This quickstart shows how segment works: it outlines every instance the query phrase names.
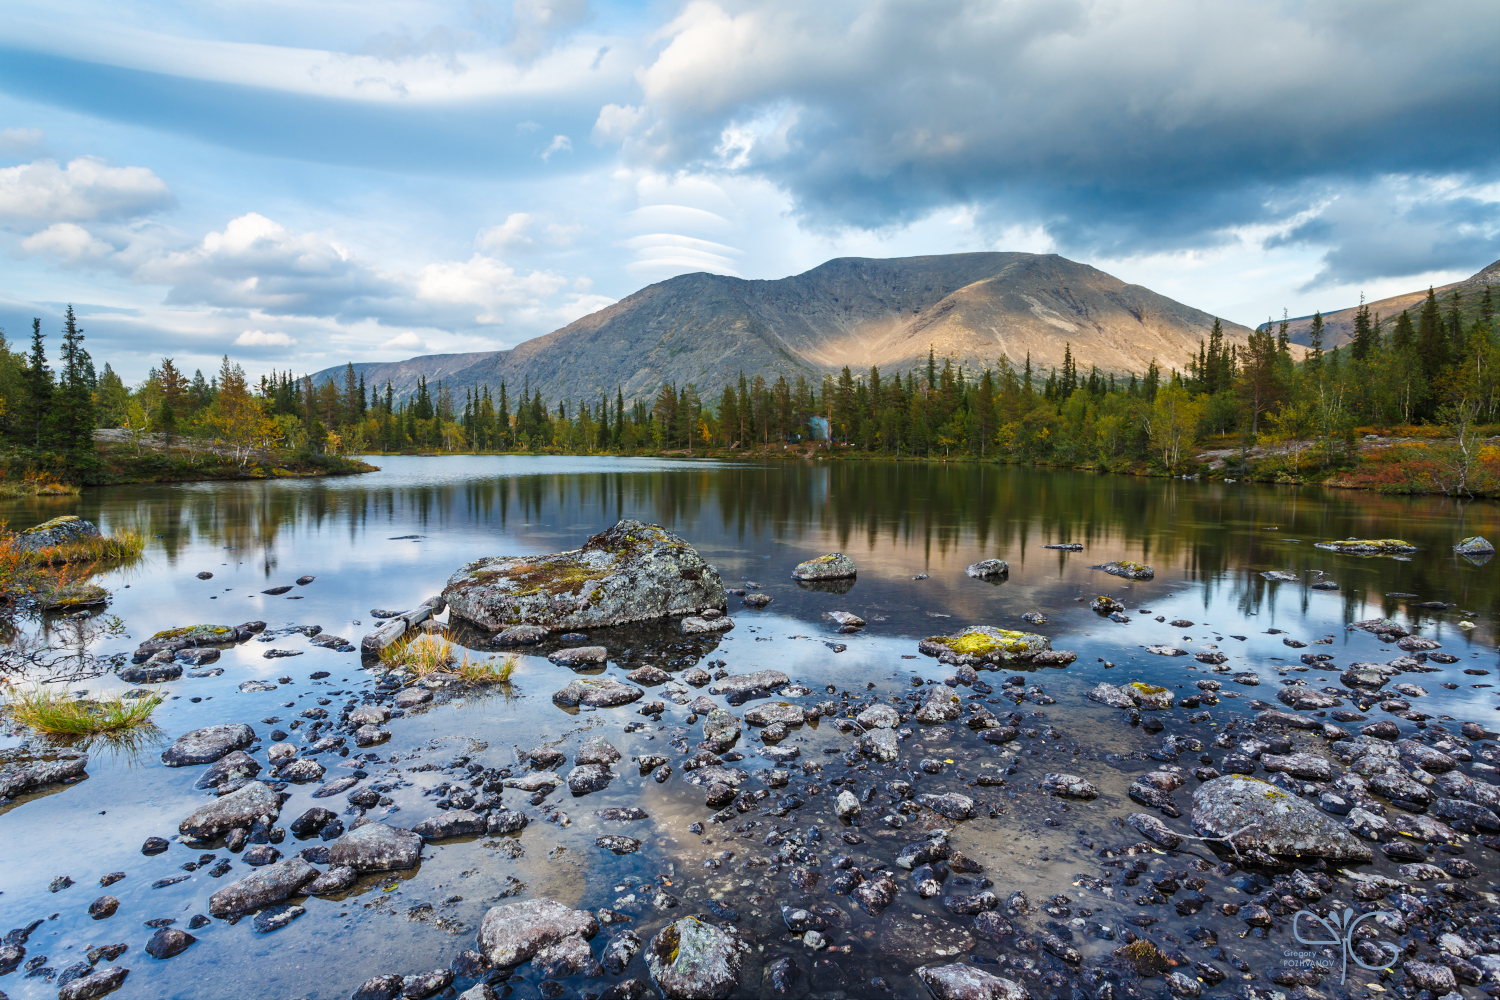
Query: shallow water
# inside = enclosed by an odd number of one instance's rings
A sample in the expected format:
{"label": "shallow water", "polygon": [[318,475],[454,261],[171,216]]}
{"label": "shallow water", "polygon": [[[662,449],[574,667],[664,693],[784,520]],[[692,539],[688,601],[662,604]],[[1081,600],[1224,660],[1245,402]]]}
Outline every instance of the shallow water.
{"label": "shallow water", "polygon": [[[191,786],[200,769],[161,766],[161,743],[200,725],[243,720],[265,735],[322,696],[331,711],[372,689],[357,653],[334,653],[293,634],[272,644],[304,655],[270,660],[258,640],[224,651],[221,676],[177,680],[155,717],[162,739],[138,748],[90,746],[89,779],[0,805],[6,864],[0,866],[0,931],[44,918],[25,946],[56,977],[97,944],[127,943],[125,997],[345,998],[369,976],[447,968],[496,900],[548,896],[567,905],[625,911],[643,941],[669,921],[719,900],[757,944],[737,996],[771,996],[762,970],[784,955],[800,965],[793,997],[917,996],[914,965],[973,957],[1043,996],[1095,991],[1069,965],[1025,943],[1050,922],[1070,928],[1087,966],[1105,962],[1127,928],[1228,972],[1221,994],[1277,957],[1290,932],[1240,938],[1244,924],[1212,911],[1236,891],[1208,872],[1210,908],[1184,919],[1168,904],[1137,904],[1140,887],[1092,888],[1078,876],[1106,877],[1096,851],[1140,842],[1119,820],[1142,809],[1125,792],[1167,734],[1211,738],[1292,676],[1322,688],[1350,662],[1400,654],[1347,622],[1387,615],[1416,625],[1460,661],[1435,672],[1400,676],[1428,690],[1413,706],[1456,733],[1462,720],[1496,726],[1495,645],[1500,616],[1500,573],[1450,553],[1467,534],[1500,539],[1496,505],[1330,491],[995,468],[874,463],[749,466],[613,458],[381,458],[379,474],[332,480],[112,487],[69,499],[5,502],[0,514],[16,527],[68,512],[147,535],[147,555],[134,567],[100,576],[129,635],[98,641],[91,654],[127,653],[156,630],[193,623],[311,625],[358,642],[376,608],[403,609],[438,591],[458,565],[482,555],[542,553],[573,547],[622,516],[660,523],[689,539],[733,588],[755,581],[774,603],[756,612],[730,597],[733,633],[685,642],[668,628],[593,632],[619,674],[649,661],[675,670],[720,659],[730,674],[775,667],[813,691],[795,701],[808,707],[849,692],[861,704],[913,691],[911,678],[944,679],[952,669],[916,653],[916,639],[976,623],[1023,629],[1022,613],[1042,611],[1053,647],[1079,652],[1068,668],[980,673],[993,685],[1018,674],[1056,701],[990,704],[997,716],[1019,710],[1037,735],[993,747],[960,723],[915,729],[896,768],[845,763],[851,741],[826,718],[786,739],[823,773],[799,775],[726,830],[680,773],[661,785],[638,774],[629,757],[654,752],[676,759],[675,736],[694,750],[702,732],[670,701],[660,723],[626,734],[639,706],[567,713],[549,700],[573,672],[524,654],[509,690],[449,693],[393,722],[364,783],[396,786],[370,816],[404,827],[440,812],[423,790],[456,776],[412,766],[471,763],[523,773],[514,749],[604,734],[625,756],[609,789],[574,799],[565,788],[537,808],[509,789],[504,803],[533,817],[519,838],[468,837],[427,845],[420,869],[363,880],[341,898],[302,899],[307,914],[271,934],[216,919],[184,954],[163,962],[144,955],[148,920],[206,913],[208,895],[251,870],[236,861],[230,874],[150,888],[205,852],[179,844],[153,858],[139,852],[147,835],[172,836],[178,820],[207,799]],[[837,853],[870,871],[927,826],[953,828],[953,844],[981,863],[1001,900],[1020,889],[1032,901],[1008,941],[972,940],[945,956],[940,936],[974,923],[916,895],[900,869],[901,896],[878,918],[825,888]],[[1096,683],[1141,680],[1190,693],[1203,678],[1220,680],[1225,698],[1197,723],[1186,708],[1159,713],[1167,733],[1149,734],[1083,694]],[[982,803],[981,817],[956,824],[925,811],[892,830],[886,783],[899,776],[922,791],[963,791]],[[853,556],[860,576],[846,593],[802,589],[787,576],[796,562],[835,549]],[[814,953],[784,930],[779,905],[829,907],[831,951]],[[1316,541],[1348,537],[1403,538],[1422,549],[1408,560],[1352,557],[1313,548]],[[1226,652],[1233,672],[1254,671],[1262,684],[1248,687],[1191,660],[1146,654],[1153,643]],[[1078,773],[1102,791],[1091,803],[1044,798],[1034,786],[1047,771]],[[877,792],[851,831],[834,816],[832,780],[849,776],[856,795]],[[0,979],[10,998],[56,996],[56,981],[21,968]],[[48,741],[12,731],[0,739],[0,762],[55,753]],[[312,800],[316,785],[290,785],[282,826],[313,804],[345,809],[343,797]],[[1089,568],[1119,558],[1152,564],[1156,578],[1132,584]],[[641,957],[621,977],[565,979],[562,996],[584,996],[622,978],[648,979]],[[1004,582],[969,580],[963,567],[987,556],[1010,561]],[[641,851],[621,858],[593,846],[595,837],[616,832],[643,840]],[[1465,855],[1487,869],[1471,888],[1494,892],[1496,853],[1474,844]],[[1091,613],[1086,600],[1111,594],[1129,608],[1127,625]],[[538,976],[522,964],[505,984],[517,998],[539,996]],[[604,824],[594,810],[637,804],[650,819]],[[113,918],[91,921],[87,903],[105,891],[121,900]],[[68,684],[95,693],[128,688],[108,673]],[[843,635],[824,612],[855,611],[869,626]],[[239,683],[293,677],[277,692],[241,694]],[[736,747],[753,773],[760,741],[747,729]],[[662,911],[639,882],[665,887],[681,904]],[[1154,853],[1150,868],[1187,869],[1192,856]],[[806,801],[783,817],[761,814],[790,792]],[[806,892],[787,881],[799,864],[822,875]],[[317,578],[281,597],[259,592],[305,575]],[[1333,654],[1332,668],[1303,667],[1301,652]],[[949,761],[941,775],[921,774],[918,758]],[[1269,583],[1266,570],[1298,572],[1301,583]],[[354,756],[318,758],[336,778]],[[128,877],[100,891],[99,876],[117,870]],[[1054,542],[1082,542],[1081,553],[1043,549]],[[1456,604],[1444,612],[1413,608],[1424,600]],[[1009,771],[1004,788],[971,784]],[[52,894],[48,883],[63,874],[77,883]],[[1174,799],[1187,813],[1194,779]],[[1309,589],[1319,579],[1338,582],[1337,593]]]}

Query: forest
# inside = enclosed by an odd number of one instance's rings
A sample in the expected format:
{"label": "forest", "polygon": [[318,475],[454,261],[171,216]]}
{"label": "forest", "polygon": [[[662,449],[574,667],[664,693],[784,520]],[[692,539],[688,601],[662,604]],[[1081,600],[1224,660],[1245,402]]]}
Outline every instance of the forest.
{"label": "forest", "polygon": [[528,386],[483,386],[462,392],[424,380],[403,400],[390,384],[368,387],[350,363],[341,381],[273,372],[253,383],[227,356],[213,377],[187,376],[165,357],[138,386],[128,388],[108,364],[97,374],[69,307],[56,373],[48,362],[39,320],[26,353],[0,342],[0,421],[11,450],[11,462],[47,462],[76,478],[90,467],[94,428],[113,429],[126,448],[210,453],[244,465],[268,450],[315,457],[383,453],[798,454],[990,461],[1130,472],[1333,484],[1406,492],[1495,495],[1500,485],[1500,450],[1492,439],[1500,419],[1500,325],[1488,286],[1474,309],[1455,289],[1443,302],[1431,291],[1422,307],[1384,318],[1361,306],[1351,344],[1324,350],[1321,315],[1313,317],[1308,348],[1289,343],[1287,321],[1260,326],[1243,345],[1227,343],[1218,321],[1195,355],[1126,376],[1082,367],[1068,346],[1061,369],[1037,370],[1029,359],[1005,358],[975,371],[929,355],[925,365],[900,373],[844,371],[815,380],[743,374],[716,399],[702,399],[693,385],[663,384],[652,398],[627,401],[620,390],[591,399],[547,400]]}

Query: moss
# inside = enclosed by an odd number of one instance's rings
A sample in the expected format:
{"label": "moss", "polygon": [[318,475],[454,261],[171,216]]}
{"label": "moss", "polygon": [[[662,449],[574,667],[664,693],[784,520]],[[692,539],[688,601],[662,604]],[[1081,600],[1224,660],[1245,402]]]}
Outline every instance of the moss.
{"label": "moss", "polygon": [[102,587],[92,584],[77,583],[61,586],[43,599],[43,609],[50,611],[69,610],[102,604],[108,600],[109,592]]}
{"label": "moss", "polygon": [[159,632],[152,636],[152,641],[192,637],[223,637],[226,642],[237,636],[237,629],[230,627],[201,624],[170,629]]}
{"label": "moss", "polygon": [[51,519],[28,529],[26,529],[20,534],[34,534],[49,531],[68,523],[80,521],[79,517],[72,515],[63,515]]}
{"label": "moss", "polygon": [[1145,695],[1156,695],[1164,693],[1169,690],[1164,687],[1155,686],[1136,681],[1127,685]]}
{"label": "moss", "polygon": [[[1025,633],[1011,630],[995,629],[986,631],[976,630],[962,633],[956,636],[938,636],[928,637],[927,641],[944,646],[958,654],[979,656],[996,651],[1012,654],[1025,653],[1029,648]],[[1002,639],[1010,641],[998,641]]]}
{"label": "moss", "polygon": [[1116,564],[1132,572],[1140,572],[1149,569],[1146,565],[1131,561],[1120,561]]}

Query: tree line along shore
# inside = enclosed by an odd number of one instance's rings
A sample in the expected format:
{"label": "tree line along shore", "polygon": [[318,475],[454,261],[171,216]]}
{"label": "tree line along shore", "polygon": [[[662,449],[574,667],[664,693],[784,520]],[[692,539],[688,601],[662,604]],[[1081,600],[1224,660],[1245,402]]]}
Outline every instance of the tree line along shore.
{"label": "tree line along shore", "polygon": [[1444,306],[1431,291],[1421,308],[1389,319],[1360,308],[1351,343],[1325,351],[1321,315],[1313,317],[1308,348],[1290,344],[1287,321],[1260,326],[1243,345],[1228,343],[1219,324],[1180,369],[1151,364],[1143,374],[1107,373],[1079,364],[1068,346],[1061,369],[1041,369],[1001,356],[992,367],[971,368],[934,357],[909,371],[829,374],[818,380],[742,374],[715,399],[702,398],[694,385],[662,384],[652,398],[627,401],[621,391],[552,403],[527,384],[463,390],[421,378],[408,398],[397,398],[393,385],[367,386],[351,363],[340,381],[274,372],[253,385],[227,355],[214,377],[187,376],[167,357],[132,389],[106,364],[97,376],[69,308],[57,373],[49,367],[39,321],[34,322],[30,353],[0,346],[0,419],[10,451],[6,480],[23,491],[83,483],[344,473],[373,469],[351,455],[473,453],[752,455],[978,461],[1156,475],[1184,475],[1465,496],[1500,496],[1500,323],[1487,286],[1476,309],[1464,306],[1456,289]]}

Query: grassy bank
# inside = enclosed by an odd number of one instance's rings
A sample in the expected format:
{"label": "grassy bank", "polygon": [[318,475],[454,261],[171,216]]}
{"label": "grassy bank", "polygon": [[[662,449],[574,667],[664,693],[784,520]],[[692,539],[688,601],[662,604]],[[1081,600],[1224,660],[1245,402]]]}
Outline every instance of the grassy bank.
{"label": "grassy bank", "polygon": [[83,455],[19,449],[0,457],[0,497],[58,496],[77,495],[81,487],[152,482],[184,482],[289,478],[350,475],[378,471],[378,467],[351,457],[290,450],[256,450],[237,455],[197,443],[160,442],[128,443],[103,438],[91,454]]}

